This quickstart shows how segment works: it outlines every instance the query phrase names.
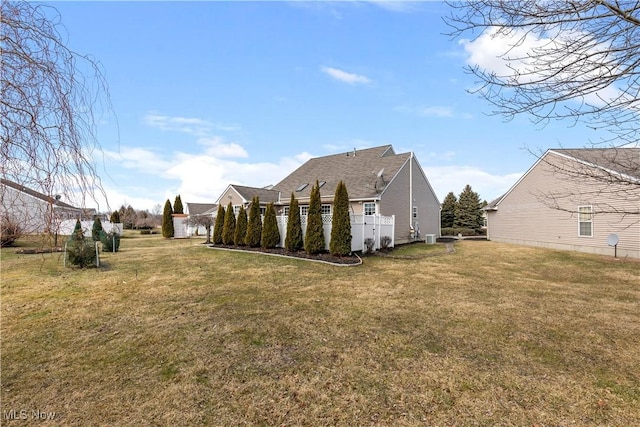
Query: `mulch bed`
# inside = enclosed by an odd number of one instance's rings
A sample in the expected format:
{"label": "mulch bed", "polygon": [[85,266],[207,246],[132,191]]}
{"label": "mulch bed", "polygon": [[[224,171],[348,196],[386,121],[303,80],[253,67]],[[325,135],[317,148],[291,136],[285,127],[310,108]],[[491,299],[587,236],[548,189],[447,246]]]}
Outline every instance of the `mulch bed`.
{"label": "mulch bed", "polygon": [[278,248],[266,249],[258,247],[242,247],[230,245],[209,245],[210,247],[231,250],[246,251],[273,254],[288,257],[305,259],[325,262],[333,264],[344,265],[357,265],[361,263],[361,259],[355,255],[341,257],[332,255],[327,252],[311,255],[303,251],[290,252],[283,248]]}

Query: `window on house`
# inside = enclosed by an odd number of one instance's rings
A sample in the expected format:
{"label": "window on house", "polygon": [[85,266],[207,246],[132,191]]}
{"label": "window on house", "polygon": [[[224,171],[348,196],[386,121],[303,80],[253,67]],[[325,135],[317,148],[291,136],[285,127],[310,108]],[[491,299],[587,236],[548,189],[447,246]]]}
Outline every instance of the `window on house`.
{"label": "window on house", "polygon": [[320,181],[319,184],[318,188],[319,188],[323,187],[326,183],[326,181]]}
{"label": "window on house", "polygon": [[413,212],[412,214],[414,219],[417,219],[418,215],[418,210],[417,206],[413,206]]}
{"label": "window on house", "polygon": [[237,216],[239,213],[240,209],[240,205],[234,205],[233,208],[234,215]]}
{"label": "window on house", "polygon": [[579,206],[578,209],[578,217],[579,233],[579,237],[593,237],[593,217],[592,206]]}
{"label": "window on house", "polygon": [[287,216],[289,215],[289,206],[285,206],[284,209],[284,215]]}
{"label": "window on house", "polygon": [[304,216],[308,215],[308,211],[309,207],[307,206],[300,206],[300,213],[303,217]]}
{"label": "window on house", "polygon": [[296,190],[296,192],[299,192],[305,189],[308,185],[308,183],[307,183],[300,185]]}
{"label": "window on house", "polygon": [[368,203],[363,203],[363,209],[364,215],[374,215],[375,213],[375,203],[371,202],[366,202]]}
{"label": "window on house", "polygon": [[260,213],[263,217],[266,213],[266,207],[260,207]]}
{"label": "window on house", "polygon": [[326,215],[330,215],[331,213],[331,205],[327,204],[323,204],[322,206],[321,204],[321,214]]}

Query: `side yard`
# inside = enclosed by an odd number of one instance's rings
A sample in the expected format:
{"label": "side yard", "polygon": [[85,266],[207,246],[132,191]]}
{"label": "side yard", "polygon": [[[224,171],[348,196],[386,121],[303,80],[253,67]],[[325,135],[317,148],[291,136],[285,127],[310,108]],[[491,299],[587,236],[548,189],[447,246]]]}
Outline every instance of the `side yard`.
{"label": "side yard", "polygon": [[52,414],[56,425],[306,425],[310,426],[353,425],[407,426],[414,425],[598,425],[619,426],[640,425],[640,262],[481,241],[460,241],[451,252],[442,244],[405,246],[393,252],[396,257],[366,257],[360,267],[342,268],[298,260],[208,249],[199,239],[166,240],[154,235],[127,234],[118,253],[102,255],[102,269],[76,270],[62,267],[61,254],[17,255],[14,248],[1,249],[1,373],[2,425],[24,414],[30,420],[38,414]]}

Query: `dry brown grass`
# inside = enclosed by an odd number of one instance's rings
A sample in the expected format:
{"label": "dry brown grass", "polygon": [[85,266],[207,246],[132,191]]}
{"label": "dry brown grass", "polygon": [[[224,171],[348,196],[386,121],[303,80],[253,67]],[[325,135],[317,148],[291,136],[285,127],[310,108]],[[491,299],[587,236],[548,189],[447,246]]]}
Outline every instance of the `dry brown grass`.
{"label": "dry brown grass", "polygon": [[55,412],[55,425],[282,425],[297,426],[368,425],[493,426],[596,425],[619,426],[640,425],[640,264],[603,257],[482,242],[460,242],[452,254],[442,246],[410,246],[394,252],[412,259],[366,258],[362,266],[345,268],[265,256],[209,250],[197,240],[167,241],[155,236],[132,236],[122,240],[122,253],[103,255],[104,268],[80,271],[63,267],[58,255],[16,255],[12,249],[2,249],[2,359],[1,388],[3,424],[10,410],[35,410]]}

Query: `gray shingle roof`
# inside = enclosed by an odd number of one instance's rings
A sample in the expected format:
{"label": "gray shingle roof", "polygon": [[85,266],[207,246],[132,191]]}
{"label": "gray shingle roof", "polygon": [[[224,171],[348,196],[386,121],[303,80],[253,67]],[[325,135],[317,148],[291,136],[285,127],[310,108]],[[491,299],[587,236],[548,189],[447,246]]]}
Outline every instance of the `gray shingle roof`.
{"label": "gray shingle roof", "polygon": [[272,202],[274,203],[278,202],[279,192],[275,190],[264,188],[260,188],[244,186],[236,185],[231,185],[243,198],[249,202],[255,197],[258,196],[261,203],[268,203]]}
{"label": "gray shingle roof", "polygon": [[[384,186],[391,180],[410,157],[410,153],[395,154],[391,145],[386,145],[373,148],[351,151],[343,153],[310,159],[273,188],[281,192],[281,201],[288,201],[292,192],[297,199],[309,198],[311,189],[316,182],[325,182],[320,191],[322,197],[333,196],[338,183],[341,179],[345,183],[350,199],[372,199],[379,196]],[[382,177],[378,177],[379,171],[383,171]],[[297,192],[304,184],[309,184],[304,188]]]}
{"label": "gray shingle roof", "polygon": [[595,148],[593,149],[554,149],[553,151],[603,168],[635,178],[640,179],[640,148]]}
{"label": "gray shingle roof", "polygon": [[201,215],[206,213],[206,212],[216,208],[216,205],[212,203],[186,203],[187,207],[187,209],[190,215]]}

